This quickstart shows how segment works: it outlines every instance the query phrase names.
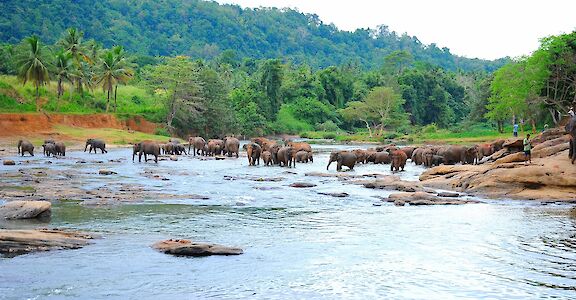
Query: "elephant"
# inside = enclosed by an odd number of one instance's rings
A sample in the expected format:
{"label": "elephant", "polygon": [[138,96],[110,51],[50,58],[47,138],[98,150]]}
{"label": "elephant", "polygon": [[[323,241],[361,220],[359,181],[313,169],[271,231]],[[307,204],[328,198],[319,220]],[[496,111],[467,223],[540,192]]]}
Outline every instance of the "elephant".
{"label": "elephant", "polygon": [[391,147],[396,147],[396,145],[394,144],[387,144],[389,145],[379,146],[375,148],[376,152],[387,152],[385,151]]}
{"label": "elephant", "polygon": [[342,166],[347,166],[352,171],[356,163],[357,158],[355,154],[353,152],[347,151],[333,151],[335,152],[331,152],[328,164],[326,169],[328,170],[331,163],[335,161],[337,162],[337,171],[342,171]]}
{"label": "elephant", "polygon": [[460,162],[465,163],[466,159],[465,152],[465,148],[462,146],[444,146],[446,147],[441,147],[437,152],[436,154],[442,156],[443,156],[445,164],[450,165],[456,164]]}
{"label": "elephant", "polygon": [[234,137],[226,137],[224,140],[224,150],[228,157],[232,157],[234,153],[237,159],[239,156],[239,147],[240,143],[238,139]]}
{"label": "elephant", "polygon": [[272,157],[271,153],[268,151],[263,151],[261,155],[262,158],[265,165],[266,166],[272,165],[273,164]]}
{"label": "elephant", "polygon": [[351,151],[357,156],[357,163],[361,163],[365,164],[367,161],[368,151],[366,150],[360,149],[356,149]]}
{"label": "elephant", "polygon": [[400,171],[400,170],[404,171],[407,159],[407,156],[405,152],[401,150],[395,150],[389,152],[392,158],[391,169],[391,171],[396,172]]}
{"label": "elephant", "polygon": [[168,142],[175,144],[179,144],[182,142],[177,138],[170,138]]}
{"label": "elephant", "polygon": [[492,153],[494,153],[502,149],[503,149],[503,145],[505,142],[505,140],[504,139],[500,139],[495,141],[490,144],[491,145],[491,149]]}
{"label": "elephant", "polygon": [[365,158],[366,163],[375,163],[375,157],[377,152],[374,150],[366,150],[366,160]]}
{"label": "elephant", "polygon": [[56,142],[55,144],[56,154],[61,156],[65,156],[66,148],[65,144],[62,142]]}
{"label": "elephant", "polygon": [[104,141],[103,140],[95,139],[89,138],[91,139],[87,139],[84,152],[86,152],[87,147],[90,146],[89,151],[90,154],[93,149],[96,154],[96,150],[99,149],[100,149],[102,154],[107,152],[106,148],[105,150],[106,145]]}
{"label": "elephant", "polygon": [[171,142],[165,143],[162,147],[163,154],[173,155],[175,152],[175,144]]}
{"label": "elephant", "polygon": [[56,145],[53,143],[42,144],[44,155],[50,157],[52,154],[52,156],[56,156],[57,154]]}
{"label": "elephant", "polygon": [[251,143],[252,142],[259,144],[262,148],[263,151],[267,151],[271,150],[269,149],[271,145],[276,144],[276,142],[263,137],[259,137],[251,139]]}
{"label": "elephant", "polygon": [[569,148],[569,157],[571,160],[572,165],[576,160],[576,117],[571,117],[569,121],[565,127],[565,131],[570,135]]}
{"label": "elephant", "polygon": [[133,161],[136,154],[138,154],[139,159],[139,163],[141,160],[143,154],[146,162],[147,162],[147,155],[154,155],[155,157],[155,163],[158,163],[158,157],[160,154],[160,146],[156,142],[148,141],[143,141],[141,142],[133,145]]}
{"label": "elephant", "polygon": [[296,159],[295,157],[296,162],[304,163],[308,163],[309,159],[309,152],[303,150],[299,150],[301,151],[296,152]]}
{"label": "elephant", "polygon": [[296,151],[293,147],[285,146],[283,147],[282,147],[278,150],[277,155],[278,162],[281,167],[287,167],[285,166],[292,167],[296,167]]}
{"label": "elephant", "polygon": [[413,147],[409,147],[411,146],[407,147],[400,148],[400,150],[404,151],[408,158],[412,158],[412,155],[415,149],[417,148]]}
{"label": "elephant", "polygon": [[194,156],[199,155],[206,155],[205,149],[206,141],[201,137],[190,137],[189,140],[189,147],[188,152],[190,155],[190,151],[192,147],[193,149],[193,154]]}
{"label": "elephant", "polygon": [[208,142],[208,149],[211,156],[220,155],[221,155],[224,149],[224,141],[219,139],[210,139]]}
{"label": "elephant", "polygon": [[246,148],[248,160],[250,166],[255,166],[257,162],[258,166],[260,162],[260,157],[262,153],[262,149],[261,146],[255,143],[249,143],[244,146],[245,150]]}
{"label": "elephant", "polygon": [[310,144],[309,144],[305,142],[294,142],[290,141],[286,144],[289,146],[294,148],[296,152],[296,153],[300,151],[305,151],[309,153],[308,157],[308,161],[313,162],[313,157],[312,155],[313,151]]}
{"label": "elephant", "polygon": [[470,146],[472,147],[465,147],[465,159],[463,162],[463,163],[470,164],[476,164],[477,156],[477,148],[474,146]]}
{"label": "elephant", "polygon": [[439,166],[439,165],[444,163],[444,158],[441,156],[437,155],[433,155],[432,157],[432,161],[431,166]]}
{"label": "elephant", "polygon": [[424,161],[423,154],[423,153],[425,149],[423,148],[418,148],[414,150],[411,157],[412,162],[413,162],[417,165],[422,165]]}
{"label": "elephant", "polygon": [[278,153],[280,149],[280,145],[277,144],[277,143],[273,143],[275,144],[270,145],[268,150],[271,154],[273,164],[279,164],[278,155]]}
{"label": "elephant", "polygon": [[24,153],[27,152],[32,156],[34,156],[34,148],[33,144],[26,140],[19,140],[17,145],[18,153],[19,154],[21,154],[21,156],[24,156]]}
{"label": "elephant", "polygon": [[184,155],[188,155],[188,154],[184,145],[179,143],[177,144],[175,144],[174,149],[175,154],[177,155],[181,155],[183,153]]}
{"label": "elephant", "polygon": [[382,151],[384,152],[378,152],[374,153],[374,164],[386,164],[391,163],[391,158],[390,154],[386,151]]}
{"label": "elephant", "polygon": [[485,157],[492,156],[490,155],[494,154],[492,145],[490,144],[479,144],[475,146],[476,150],[476,155],[477,163],[483,159]]}
{"label": "elephant", "polygon": [[421,153],[422,159],[422,164],[426,167],[431,167],[433,163],[433,160],[434,152],[432,148],[425,148],[427,149],[423,149]]}
{"label": "elephant", "polygon": [[46,139],[45,141],[44,139],[44,144],[46,144],[50,143],[54,144],[56,143],[54,139]]}

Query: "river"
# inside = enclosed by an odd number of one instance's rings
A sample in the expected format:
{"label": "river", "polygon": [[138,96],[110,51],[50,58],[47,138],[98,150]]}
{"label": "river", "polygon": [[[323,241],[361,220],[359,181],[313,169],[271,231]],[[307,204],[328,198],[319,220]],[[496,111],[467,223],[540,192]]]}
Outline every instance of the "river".
{"label": "river", "polygon": [[[373,205],[382,202],[373,196],[386,196],[393,191],[372,190],[333,178],[304,176],[308,171],[326,172],[327,151],[351,146],[315,146],[320,151],[313,164],[298,164],[296,168],[248,167],[246,159],[202,160],[182,156],[178,161],[162,161],[158,164],[131,162],[131,149],[115,149],[104,155],[71,151],[65,159],[53,159],[40,156],[14,159],[31,161],[16,167],[21,169],[45,167],[65,172],[79,172],[84,175],[72,180],[89,190],[121,183],[137,184],[153,190],[185,195],[192,194],[205,196],[210,199],[148,199],[135,204],[85,205],[77,199],[54,202],[50,224],[36,224],[32,222],[2,222],[0,228],[58,227],[95,233],[102,237],[82,249],[44,252],[0,259],[0,299],[59,299],[64,298],[105,299],[202,299],[209,298],[246,299],[476,299],[481,298],[504,299],[576,298],[576,211],[572,206],[560,204],[543,204],[537,201],[485,200],[480,204],[448,206],[398,207],[391,204]],[[244,254],[239,256],[194,258],[175,257],[158,252],[149,247],[155,242],[170,238],[183,238],[244,248]],[[390,173],[389,165],[360,165],[353,174]],[[403,180],[417,180],[423,169],[408,162],[407,171],[400,174]],[[306,189],[291,188],[289,184],[302,181],[316,183],[317,187]],[[349,197],[338,199],[318,192],[347,192]],[[102,167],[115,171],[119,175],[105,176],[96,174]],[[163,174],[169,181],[142,175],[147,173]],[[1,176],[0,185],[13,184],[13,178]],[[253,179],[280,177],[278,182],[261,182]],[[2,165],[0,175],[5,175],[8,168]],[[329,172],[336,173],[334,163]],[[117,163],[109,159],[123,159]]]}

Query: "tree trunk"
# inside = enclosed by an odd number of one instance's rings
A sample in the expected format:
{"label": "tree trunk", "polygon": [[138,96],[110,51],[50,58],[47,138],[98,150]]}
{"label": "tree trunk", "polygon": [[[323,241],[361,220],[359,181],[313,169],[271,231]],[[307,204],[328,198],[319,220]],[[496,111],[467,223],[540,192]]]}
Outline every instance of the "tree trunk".
{"label": "tree trunk", "polygon": [[117,110],[117,89],[118,85],[116,83],[115,87],[114,96],[114,111],[116,114]]}
{"label": "tree trunk", "polygon": [[109,110],[110,98],[110,89],[107,89],[107,101],[106,108],[106,112],[107,114]]}
{"label": "tree trunk", "polygon": [[497,123],[497,125],[499,133],[503,133],[504,129],[503,131],[503,122],[502,120],[498,120]]}
{"label": "tree trunk", "polygon": [[373,137],[371,129],[368,122],[365,120],[361,120],[365,122],[366,126],[367,130],[368,128],[369,134],[369,138],[372,138]]}
{"label": "tree trunk", "polygon": [[532,133],[535,134],[536,134],[536,129],[537,131],[536,127],[535,122],[533,118],[532,117],[530,122],[531,122],[532,129]]}
{"label": "tree trunk", "polygon": [[39,83],[36,83],[36,111],[38,112],[40,111],[39,98]]}
{"label": "tree trunk", "polygon": [[56,111],[59,111],[60,101],[60,97],[61,97],[63,93],[62,82],[62,78],[59,78],[58,81],[57,101],[56,106]]}

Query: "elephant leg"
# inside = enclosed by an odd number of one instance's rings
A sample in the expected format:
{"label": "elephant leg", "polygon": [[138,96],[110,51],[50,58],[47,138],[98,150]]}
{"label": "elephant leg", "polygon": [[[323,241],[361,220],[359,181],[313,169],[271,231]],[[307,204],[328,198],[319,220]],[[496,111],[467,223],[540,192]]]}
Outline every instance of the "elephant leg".
{"label": "elephant leg", "polygon": [[158,163],[158,155],[156,154],[154,154],[155,158],[155,163]]}

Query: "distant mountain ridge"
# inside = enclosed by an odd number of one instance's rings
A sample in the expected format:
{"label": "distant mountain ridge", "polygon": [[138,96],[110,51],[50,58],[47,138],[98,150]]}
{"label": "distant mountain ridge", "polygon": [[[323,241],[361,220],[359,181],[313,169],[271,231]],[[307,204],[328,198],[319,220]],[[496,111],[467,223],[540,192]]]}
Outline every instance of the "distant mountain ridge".
{"label": "distant mountain ridge", "polygon": [[446,48],[439,48],[434,44],[424,45],[417,38],[392,32],[385,26],[370,30],[362,28],[352,32],[338,30],[334,25],[324,24],[315,14],[306,14],[290,9],[262,8],[244,9],[236,5],[222,5],[215,2],[196,0],[34,0],[3,0],[0,4],[0,42],[15,43],[32,34],[37,34],[47,43],[54,43],[67,28],[76,27],[85,32],[85,39],[93,38],[108,47],[118,44],[123,46],[129,51],[147,55],[187,55],[209,59],[216,57],[224,50],[233,49],[238,58],[281,58],[298,63],[305,63],[317,68],[348,63],[358,64],[366,68],[378,68],[386,55],[396,50],[405,50],[411,53],[416,60],[440,66],[448,70],[483,71],[492,72],[507,62],[508,58],[493,60],[471,59],[454,55]]}

